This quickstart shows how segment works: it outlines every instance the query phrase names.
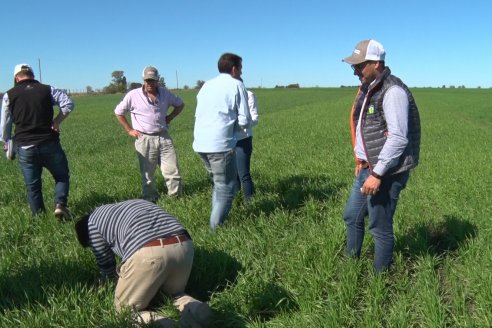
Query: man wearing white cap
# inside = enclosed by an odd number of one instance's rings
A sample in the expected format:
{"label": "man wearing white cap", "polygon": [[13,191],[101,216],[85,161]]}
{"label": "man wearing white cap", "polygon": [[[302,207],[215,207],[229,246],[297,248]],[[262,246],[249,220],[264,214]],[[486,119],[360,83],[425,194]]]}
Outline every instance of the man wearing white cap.
{"label": "man wearing white cap", "polygon": [[[4,95],[2,103],[0,131],[0,140],[4,142],[4,149],[10,144],[12,125],[15,125],[15,146],[28,194],[28,200],[33,216],[45,212],[42,190],[42,171],[45,167],[51,174],[55,180],[54,215],[58,218],[64,218],[69,215],[67,208],[69,189],[69,172],[68,161],[60,143],[60,125],[73,109],[74,104],[71,98],[64,92],[49,85],[42,84],[34,78],[33,69],[27,64],[17,64],[14,70],[14,78],[15,86]],[[60,111],[55,118],[53,105],[58,105]]]}
{"label": "man wearing white cap", "polygon": [[[167,127],[175,117],[181,113],[185,105],[181,99],[159,84],[160,76],[156,67],[148,66],[143,69],[142,75],[144,83],[143,87],[128,92],[123,99],[116,107],[114,111],[119,122],[128,134],[135,139],[135,147],[139,161],[144,199],[154,202],[158,200],[158,193],[155,183],[154,175],[156,168],[160,163],[161,171],[167,186],[168,196],[178,196],[182,191],[182,178],[180,174],[175,148]],[[131,115],[131,127],[126,118],[126,113]],[[173,111],[168,113],[169,107],[173,107]]]}
{"label": "man wearing white cap", "polygon": [[351,121],[352,141],[356,163],[355,172],[356,177],[344,213],[344,219],[347,229],[347,252],[349,256],[360,257],[364,234],[364,217],[369,216],[369,230],[374,238],[375,244],[374,267],[376,272],[387,270],[391,264],[394,245],[393,220],[399,194],[405,187],[409,177],[409,171],[417,166],[419,158],[421,129],[418,108],[408,87],[398,78],[391,74],[389,67],[385,66],[385,51],[382,45],[374,40],[363,40],[357,44],[351,56],[344,58],[343,61],[351,65],[354,72],[361,82],[351,113]]}

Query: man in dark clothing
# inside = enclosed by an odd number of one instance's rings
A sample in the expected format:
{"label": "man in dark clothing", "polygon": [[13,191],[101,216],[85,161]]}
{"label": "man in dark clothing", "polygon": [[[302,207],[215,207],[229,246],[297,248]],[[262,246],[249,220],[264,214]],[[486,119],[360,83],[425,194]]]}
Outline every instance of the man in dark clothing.
{"label": "man in dark clothing", "polygon": [[[72,99],[64,92],[51,86],[43,84],[34,79],[33,69],[27,64],[20,64],[15,66],[14,72],[15,86],[4,95],[2,103],[0,127],[0,140],[4,142],[4,151],[6,151],[11,137],[12,125],[15,125],[14,147],[17,154],[27,190],[29,205],[34,216],[45,211],[42,190],[42,171],[45,167],[51,174],[55,180],[54,213],[57,218],[65,218],[68,214],[67,208],[69,189],[69,173],[68,162],[59,140],[60,125],[73,109],[74,105]],[[60,108],[58,115],[54,118],[54,104]]]}
{"label": "man in dark clothing", "polygon": [[361,85],[351,112],[351,126],[353,146],[356,162],[355,173],[356,177],[344,213],[344,219],[347,229],[347,251],[350,256],[360,256],[365,230],[364,218],[369,215],[368,229],[374,238],[375,245],[374,258],[374,267],[376,272],[386,271],[391,264],[394,244],[393,219],[400,193],[405,187],[411,170],[417,166],[419,160],[420,142],[420,120],[417,106],[410,90],[400,79],[391,74],[389,67],[385,66],[385,51],[382,45],[374,40],[363,40],[357,44],[351,56],[344,58],[343,61],[351,65],[355,75],[360,79]]}
{"label": "man in dark clothing", "polygon": [[[207,327],[211,316],[211,311],[207,304],[199,301],[184,293],[185,288],[192,268],[194,249],[192,240],[186,229],[178,220],[150,201],[136,199],[100,206],[77,222],[76,227],[77,238],[83,247],[91,247],[103,278],[118,278],[114,300],[117,312],[128,306],[133,310],[138,322],[143,323],[153,322],[162,327],[174,327],[175,322],[146,310],[150,302],[160,290],[173,298],[173,303],[181,313],[181,322],[185,327]],[[115,254],[121,258],[121,265],[117,269]]]}

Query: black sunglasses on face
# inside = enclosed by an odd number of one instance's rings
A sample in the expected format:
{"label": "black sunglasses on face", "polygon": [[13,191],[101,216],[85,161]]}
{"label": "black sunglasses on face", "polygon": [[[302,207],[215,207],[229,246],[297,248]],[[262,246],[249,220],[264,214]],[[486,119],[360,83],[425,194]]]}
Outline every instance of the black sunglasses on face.
{"label": "black sunglasses on face", "polygon": [[362,70],[372,61],[367,61],[357,64],[351,65],[351,69],[352,68],[354,72],[362,72]]}

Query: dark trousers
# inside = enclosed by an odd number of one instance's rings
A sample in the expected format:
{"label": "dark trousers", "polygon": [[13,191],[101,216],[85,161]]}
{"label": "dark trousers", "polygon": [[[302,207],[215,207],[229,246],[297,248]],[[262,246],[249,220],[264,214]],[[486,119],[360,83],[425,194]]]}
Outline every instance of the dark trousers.
{"label": "dark trousers", "polygon": [[53,141],[24,149],[18,145],[17,152],[21,169],[27,190],[29,204],[33,215],[40,213],[45,211],[45,207],[42,192],[42,174],[43,168],[46,168],[51,174],[55,181],[54,200],[54,206],[58,203],[66,206],[68,201],[69,187],[69,174],[68,161],[59,141]]}
{"label": "dark trousers", "polygon": [[236,146],[236,155],[238,176],[238,180],[242,188],[243,194],[245,199],[249,199],[255,194],[254,184],[251,177],[250,170],[250,165],[253,147],[252,142],[252,136],[244,139],[238,140]]}

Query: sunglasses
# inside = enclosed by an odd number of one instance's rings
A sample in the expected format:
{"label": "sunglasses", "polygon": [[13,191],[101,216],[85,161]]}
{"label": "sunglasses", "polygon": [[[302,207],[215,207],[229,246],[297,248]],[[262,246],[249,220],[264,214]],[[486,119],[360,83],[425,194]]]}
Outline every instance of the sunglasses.
{"label": "sunglasses", "polygon": [[372,61],[367,61],[357,64],[351,65],[351,69],[352,68],[354,72],[358,72],[358,73],[362,72],[362,70]]}

